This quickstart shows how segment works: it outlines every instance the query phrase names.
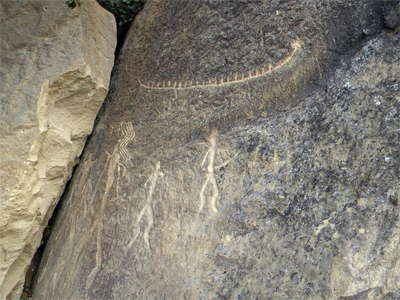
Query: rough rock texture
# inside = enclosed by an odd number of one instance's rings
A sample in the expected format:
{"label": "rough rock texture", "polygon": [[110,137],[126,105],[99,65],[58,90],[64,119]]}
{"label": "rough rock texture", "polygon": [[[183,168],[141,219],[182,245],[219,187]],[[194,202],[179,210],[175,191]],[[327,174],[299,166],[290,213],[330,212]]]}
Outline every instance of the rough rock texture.
{"label": "rough rock texture", "polygon": [[388,28],[392,29],[396,29],[397,27],[400,32],[400,29],[400,18],[400,1],[398,0],[386,0],[385,3],[386,4],[384,8],[385,12],[385,16],[384,18],[385,24]]}
{"label": "rough rock texture", "polygon": [[32,257],[40,243],[42,232],[81,152],[87,136],[92,130],[94,120],[108,90],[110,75],[114,60],[114,50],[116,41],[115,22],[113,16],[100,7],[94,0],[80,0],[80,6],[73,9],[67,7],[64,0],[28,0],[20,1],[12,0],[0,2],[0,189],[0,299],[18,299],[24,280],[24,274]]}
{"label": "rough rock texture", "polygon": [[131,30],[118,65],[109,101],[65,197],[42,262],[33,298],[38,299],[383,299],[400,299],[399,167],[400,129],[400,38],[393,33],[383,31],[383,0],[332,0],[284,1],[272,0],[204,1],[150,0]]}

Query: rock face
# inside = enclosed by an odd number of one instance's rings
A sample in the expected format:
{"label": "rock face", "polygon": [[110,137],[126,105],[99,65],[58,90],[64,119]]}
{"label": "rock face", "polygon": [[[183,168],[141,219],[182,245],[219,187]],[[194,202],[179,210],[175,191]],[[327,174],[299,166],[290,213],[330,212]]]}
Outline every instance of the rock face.
{"label": "rock face", "polygon": [[18,299],[24,280],[25,272],[40,242],[43,230],[82,150],[87,136],[92,130],[94,120],[108,90],[110,75],[114,60],[114,50],[116,42],[116,33],[114,17],[98,5],[95,0],[79,0],[80,5],[74,9],[68,8],[64,0],[28,0],[24,1],[0,1],[0,26],[0,141],[0,299]]}
{"label": "rock face", "polygon": [[113,80],[110,99],[68,190],[43,258],[32,299],[400,299],[399,169],[400,129],[400,38],[393,33],[383,31],[382,1],[370,0],[249,1],[205,1],[149,0],[131,29]]}

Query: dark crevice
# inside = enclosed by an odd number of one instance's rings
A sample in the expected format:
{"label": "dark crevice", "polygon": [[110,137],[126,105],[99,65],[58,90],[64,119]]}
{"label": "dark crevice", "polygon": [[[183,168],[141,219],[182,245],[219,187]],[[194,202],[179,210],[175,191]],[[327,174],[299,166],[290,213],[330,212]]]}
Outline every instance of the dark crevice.
{"label": "dark crevice", "polygon": [[22,296],[21,300],[27,300],[31,298],[33,293],[34,288],[37,280],[38,271],[44,252],[46,246],[51,234],[51,231],[59,215],[64,202],[63,200],[66,194],[66,191],[68,191],[75,173],[79,165],[78,163],[73,169],[71,178],[67,182],[62,195],[59,201],[56,205],[49,221],[43,232],[42,241],[33,258],[31,264],[26,273],[25,282]]}
{"label": "dark crevice", "polygon": [[[32,295],[37,279],[38,271],[44,252],[47,243],[51,235],[51,231],[61,212],[67,194],[70,189],[73,179],[79,167],[78,163],[74,168],[72,174],[71,179],[67,182],[62,196],[54,209],[52,216],[49,221],[48,224],[44,230],[42,241],[40,246],[34,256],[31,265],[27,271],[27,272],[22,299],[29,299]],[[119,58],[120,52],[123,46],[130,28],[134,20],[118,25],[117,38],[117,46],[115,52],[115,62],[113,71],[111,77],[109,95],[113,88],[112,79],[114,77]],[[337,54],[335,62],[345,59],[351,60],[352,56],[364,45],[366,41],[378,35],[381,32],[376,32],[376,33],[362,37],[365,39],[357,42],[357,44],[345,51],[340,51],[336,49],[327,49]],[[109,102],[109,96],[107,96],[95,120],[94,129],[98,123],[100,118],[104,115],[105,108]],[[323,79],[318,80],[311,85],[314,88],[319,85],[332,75],[333,70],[328,70]],[[90,134],[87,139],[84,150],[92,138]],[[284,214],[289,214],[293,207],[289,207],[289,210]],[[382,30],[383,25],[382,24],[380,30]]]}
{"label": "dark crevice", "polygon": [[117,32],[117,44],[115,52],[115,54],[116,60],[118,56],[119,58],[120,51],[122,48],[125,42],[127,34],[128,33],[130,28],[132,25],[133,21],[130,22],[126,23],[118,27]]}
{"label": "dark crevice", "polygon": [[115,53],[117,57],[125,41],[126,36],[132,24],[135,17],[143,8],[145,0],[97,0],[98,3],[104,8],[113,14],[115,17],[117,25],[117,45]]}
{"label": "dark crevice", "polygon": [[[73,169],[71,177],[67,182],[61,197],[54,209],[51,217],[43,232],[43,235],[41,243],[33,257],[31,264],[27,270],[26,273],[25,281],[21,300],[27,300],[31,299],[37,281],[38,271],[40,265],[43,257],[44,251],[51,235],[51,232],[58,218],[63,206],[64,200],[69,190],[75,175],[79,166],[79,162]],[[115,51],[115,60],[110,81],[110,88],[108,94],[101,107],[97,115],[94,123],[93,132],[99,120],[103,114],[108,102],[107,100],[111,91],[111,83],[116,71],[117,62],[119,59],[120,51],[123,46],[130,28],[133,22],[133,20],[117,26],[117,45]],[[81,155],[79,159],[81,159],[86,148],[92,137],[92,135],[88,135],[86,142]],[[143,7],[134,14],[137,15]]]}

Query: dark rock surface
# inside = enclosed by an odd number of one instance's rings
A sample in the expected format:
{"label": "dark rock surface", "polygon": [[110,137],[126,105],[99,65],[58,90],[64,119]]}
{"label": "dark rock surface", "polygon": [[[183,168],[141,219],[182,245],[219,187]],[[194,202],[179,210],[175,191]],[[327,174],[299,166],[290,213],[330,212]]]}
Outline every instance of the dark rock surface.
{"label": "dark rock surface", "polygon": [[387,0],[385,1],[384,12],[384,21],[386,26],[391,29],[395,29],[399,27],[400,27],[400,1],[398,0]]}
{"label": "dark rock surface", "polygon": [[64,203],[47,247],[38,277],[33,299],[335,299],[400,299],[399,161],[400,131],[400,37],[392,32],[383,32],[383,1],[352,0],[264,1],[171,1],[149,1],[132,28],[117,68],[107,105],[83,156],[81,163],[65,196]]}

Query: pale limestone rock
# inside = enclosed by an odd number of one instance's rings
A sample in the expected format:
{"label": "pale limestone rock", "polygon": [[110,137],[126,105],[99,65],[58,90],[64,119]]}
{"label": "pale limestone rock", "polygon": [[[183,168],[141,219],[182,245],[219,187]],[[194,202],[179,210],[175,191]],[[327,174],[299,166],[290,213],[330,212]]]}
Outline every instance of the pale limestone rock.
{"label": "pale limestone rock", "polygon": [[33,255],[40,243],[43,230],[60,196],[85,143],[87,135],[91,132],[96,115],[108,91],[110,75],[114,61],[114,51],[116,44],[116,28],[113,16],[98,5],[95,0],[79,0],[80,5],[73,9],[67,7],[64,0],[28,0],[24,1],[0,1],[0,8],[0,199],[0,299],[19,299],[24,280],[25,273]]}

